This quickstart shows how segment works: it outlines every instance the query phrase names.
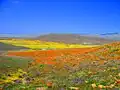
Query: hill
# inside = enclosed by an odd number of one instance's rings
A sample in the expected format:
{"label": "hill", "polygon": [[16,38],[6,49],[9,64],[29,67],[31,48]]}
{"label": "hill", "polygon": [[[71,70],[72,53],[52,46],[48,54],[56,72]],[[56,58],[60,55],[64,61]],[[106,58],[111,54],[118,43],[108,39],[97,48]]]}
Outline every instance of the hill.
{"label": "hill", "polygon": [[[60,62],[56,65],[57,67],[57,70],[62,70],[60,71],[63,72],[63,67],[67,68],[70,72],[71,70],[71,74],[67,76],[67,78],[72,79],[75,83],[76,87],[77,85],[81,85],[80,89],[83,88],[83,90],[86,86],[87,88],[89,90],[93,90],[90,88],[92,85],[93,89],[95,85],[95,88],[101,88],[108,89],[112,88],[114,90],[115,88],[119,89],[120,87],[120,68],[120,42],[116,42],[114,43],[105,45],[98,48],[91,52],[85,53],[87,54],[82,54],[70,55],[59,57]],[[62,64],[60,63],[62,62],[65,65],[60,65]],[[58,67],[58,66],[62,66],[60,68],[60,69]],[[71,67],[73,68],[74,67],[73,71],[71,68]],[[81,84],[81,80],[83,81]],[[67,70],[66,72],[68,72]],[[87,86],[88,84],[89,86]],[[63,62],[64,60],[64,63]],[[101,86],[103,87],[100,87]],[[89,87],[89,89],[88,88]]]}
{"label": "hill", "polygon": [[56,49],[71,48],[82,48],[91,47],[95,47],[98,45],[87,45],[73,44],[69,44],[54,42],[47,42],[38,40],[34,40],[22,39],[13,39],[9,40],[0,40],[0,42],[8,44],[11,44],[17,46],[21,46],[35,50],[39,50],[43,49],[41,50],[50,49]]}
{"label": "hill", "polygon": [[[114,43],[103,45],[98,47],[82,49],[74,49],[56,50],[39,51],[25,52],[9,52],[8,55],[11,56],[21,56],[26,57],[33,56],[36,63],[33,62],[33,63],[29,65],[29,71],[33,73],[36,75],[34,80],[37,81],[38,81],[38,77],[36,77],[38,74],[38,69],[40,73],[39,76],[40,78],[42,75],[42,80],[46,80],[46,76],[47,78],[47,80],[57,84],[58,85],[63,86],[63,85],[67,87],[64,87],[64,88],[72,86],[77,87],[83,90],[90,90],[94,89],[91,87],[94,85],[96,89],[99,88],[109,89],[112,88],[120,88],[120,74],[119,76],[120,68],[120,42],[114,42]],[[41,63],[41,65],[42,69],[40,71],[39,66],[40,67],[39,63]],[[54,59],[54,56],[58,56],[56,57]],[[35,69],[38,68],[37,70]],[[57,90],[59,89],[54,89]]]}
{"label": "hill", "polygon": [[79,65],[80,62],[85,60],[86,61],[88,62],[89,60],[92,61],[96,61],[100,63],[98,64],[103,64],[107,61],[112,60],[118,60],[119,62],[120,58],[120,42],[113,42],[115,43],[107,44],[106,44],[102,46],[96,47],[93,51],[83,54],[79,54],[79,53],[75,55],[62,56],[58,58],[62,61],[63,61],[65,58],[67,62],[72,62],[72,65],[76,65],[75,66]]}
{"label": "hill", "polygon": [[115,40],[110,40],[98,37],[93,36],[89,36],[85,35],[87,36],[76,34],[49,34],[47,35],[42,35],[35,38],[33,39],[37,39],[45,41],[46,41],[61,42],[71,44],[71,43],[74,44],[97,44],[95,45],[101,44],[105,44],[113,42]]}
{"label": "hill", "polygon": [[17,50],[28,49],[28,48],[20,46],[16,46],[9,44],[1,43],[0,41],[0,51],[15,50]]}

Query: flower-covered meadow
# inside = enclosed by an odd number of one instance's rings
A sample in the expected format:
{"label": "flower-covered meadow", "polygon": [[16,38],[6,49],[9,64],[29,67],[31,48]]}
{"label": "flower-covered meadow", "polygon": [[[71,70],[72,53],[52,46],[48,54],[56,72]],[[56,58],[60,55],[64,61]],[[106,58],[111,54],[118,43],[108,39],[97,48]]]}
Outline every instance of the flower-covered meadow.
{"label": "flower-covered meadow", "polygon": [[[0,86],[2,90],[110,90],[119,89],[120,87],[120,43],[116,41],[116,43],[109,44],[97,47],[88,48],[76,49],[68,49],[54,50],[34,51],[25,51],[15,52],[9,51],[11,52],[6,53],[6,56],[16,58],[16,61],[12,59],[9,60],[15,61],[11,63],[13,63],[21,60],[21,57],[24,57],[22,62],[26,59],[28,59],[28,62],[24,65],[24,68],[20,66],[19,65],[20,61],[19,63],[15,63],[16,65],[15,70],[10,71],[12,67],[14,67],[14,63],[13,66],[5,67],[4,65],[4,67],[7,72],[3,74],[4,73],[1,73],[0,78]],[[9,61],[4,61],[5,63],[8,62],[10,63]],[[2,67],[0,67],[0,68],[4,68]]]}

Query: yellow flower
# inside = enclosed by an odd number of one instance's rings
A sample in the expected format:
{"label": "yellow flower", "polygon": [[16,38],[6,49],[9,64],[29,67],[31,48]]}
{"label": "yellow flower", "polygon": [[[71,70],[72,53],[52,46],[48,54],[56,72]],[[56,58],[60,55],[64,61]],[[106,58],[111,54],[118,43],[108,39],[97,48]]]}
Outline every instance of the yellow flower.
{"label": "yellow flower", "polygon": [[104,86],[102,85],[98,85],[98,88],[102,89]]}
{"label": "yellow flower", "polygon": [[118,68],[114,67],[111,69],[115,70]]}
{"label": "yellow flower", "polygon": [[107,88],[107,86],[103,86],[103,88]]}
{"label": "yellow flower", "polygon": [[109,86],[104,86],[107,88],[109,88]]}
{"label": "yellow flower", "polygon": [[93,73],[89,71],[88,74],[92,74]]}
{"label": "yellow flower", "polygon": [[18,72],[23,72],[23,70],[22,69],[18,69]]}
{"label": "yellow flower", "polygon": [[112,84],[108,87],[112,88],[116,85]]}
{"label": "yellow flower", "polygon": [[105,72],[107,70],[102,70]]}
{"label": "yellow flower", "polygon": [[96,88],[97,87],[95,83],[90,85],[93,86],[91,87]]}
{"label": "yellow flower", "polygon": [[77,87],[70,87],[70,89],[79,90],[79,88]]}
{"label": "yellow flower", "polygon": [[112,77],[112,75],[109,76]]}
{"label": "yellow flower", "polygon": [[85,81],[85,83],[88,83],[88,81]]}
{"label": "yellow flower", "polygon": [[36,90],[46,90],[46,88],[44,87],[40,87],[36,88]]}
{"label": "yellow flower", "polygon": [[118,73],[119,78],[120,77],[120,73]]}

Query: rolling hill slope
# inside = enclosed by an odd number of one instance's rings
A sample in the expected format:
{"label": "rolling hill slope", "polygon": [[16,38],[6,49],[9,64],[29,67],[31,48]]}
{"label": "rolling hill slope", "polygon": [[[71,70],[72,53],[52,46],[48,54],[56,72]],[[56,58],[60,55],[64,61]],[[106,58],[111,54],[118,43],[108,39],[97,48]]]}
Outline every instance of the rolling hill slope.
{"label": "rolling hill slope", "polygon": [[16,46],[9,44],[1,43],[0,41],[0,51],[15,50],[17,50],[28,49],[28,48],[20,46]]}
{"label": "rolling hill slope", "polygon": [[115,40],[110,40],[98,37],[93,36],[89,36],[85,35],[87,36],[76,34],[49,34],[47,35],[42,35],[38,37],[37,37],[33,39],[37,39],[45,41],[46,41],[61,42],[71,44],[71,43],[74,44],[98,44],[96,45],[101,44],[105,44],[113,42]]}
{"label": "rolling hill slope", "polygon": [[[82,62],[80,61],[84,61],[84,60],[88,62],[89,61],[96,61],[100,63],[101,64],[103,64],[107,61],[112,60],[116,60],[120,61],[120,42],[113,42],[115,43],[108,44],[98,47],[92,51],[84,54],[79,54],[79,53],[75,55],[72,55],[62,56],[58,58],[62,61],[65,60],[65,62],[73,62],[70,64],[77,66]],[[59,65],[61,63],[60,61]]]}

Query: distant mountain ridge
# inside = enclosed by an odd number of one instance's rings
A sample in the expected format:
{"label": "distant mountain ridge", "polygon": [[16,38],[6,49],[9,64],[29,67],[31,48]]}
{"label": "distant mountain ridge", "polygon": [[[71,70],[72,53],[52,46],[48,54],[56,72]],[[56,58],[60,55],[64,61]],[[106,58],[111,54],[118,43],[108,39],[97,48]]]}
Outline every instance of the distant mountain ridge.
{"label": "distant mountain ridge", "polygon": [[118,33],[111,33],[97,34],[60,34],[53,33],[49,34],[41,35],[37,36],[39,35],[36,36],[22,37],[17,36],[19,37],[10,37],[4,36],[4,35],[0,37],[0,39],[26,39],[37,40],[55,42],[59,42],[71,44],[98,44],[96,45],[111,43],[111,42],[120,41],[120,34]]}
{"label": "distant mountain ridge", "polygon": [[71,44],[98,44],[96,45],[101,44],[105,44],[110,43],[115,41],[116,40],[111,40],[100,37],[95,36],[93,35],[89,36],[88,34],[88,36],[86,35],[72,34],[49,34],[45,35],[41,35],[33,39],[43,40],[41,41],[46,41],[61,42]]}

